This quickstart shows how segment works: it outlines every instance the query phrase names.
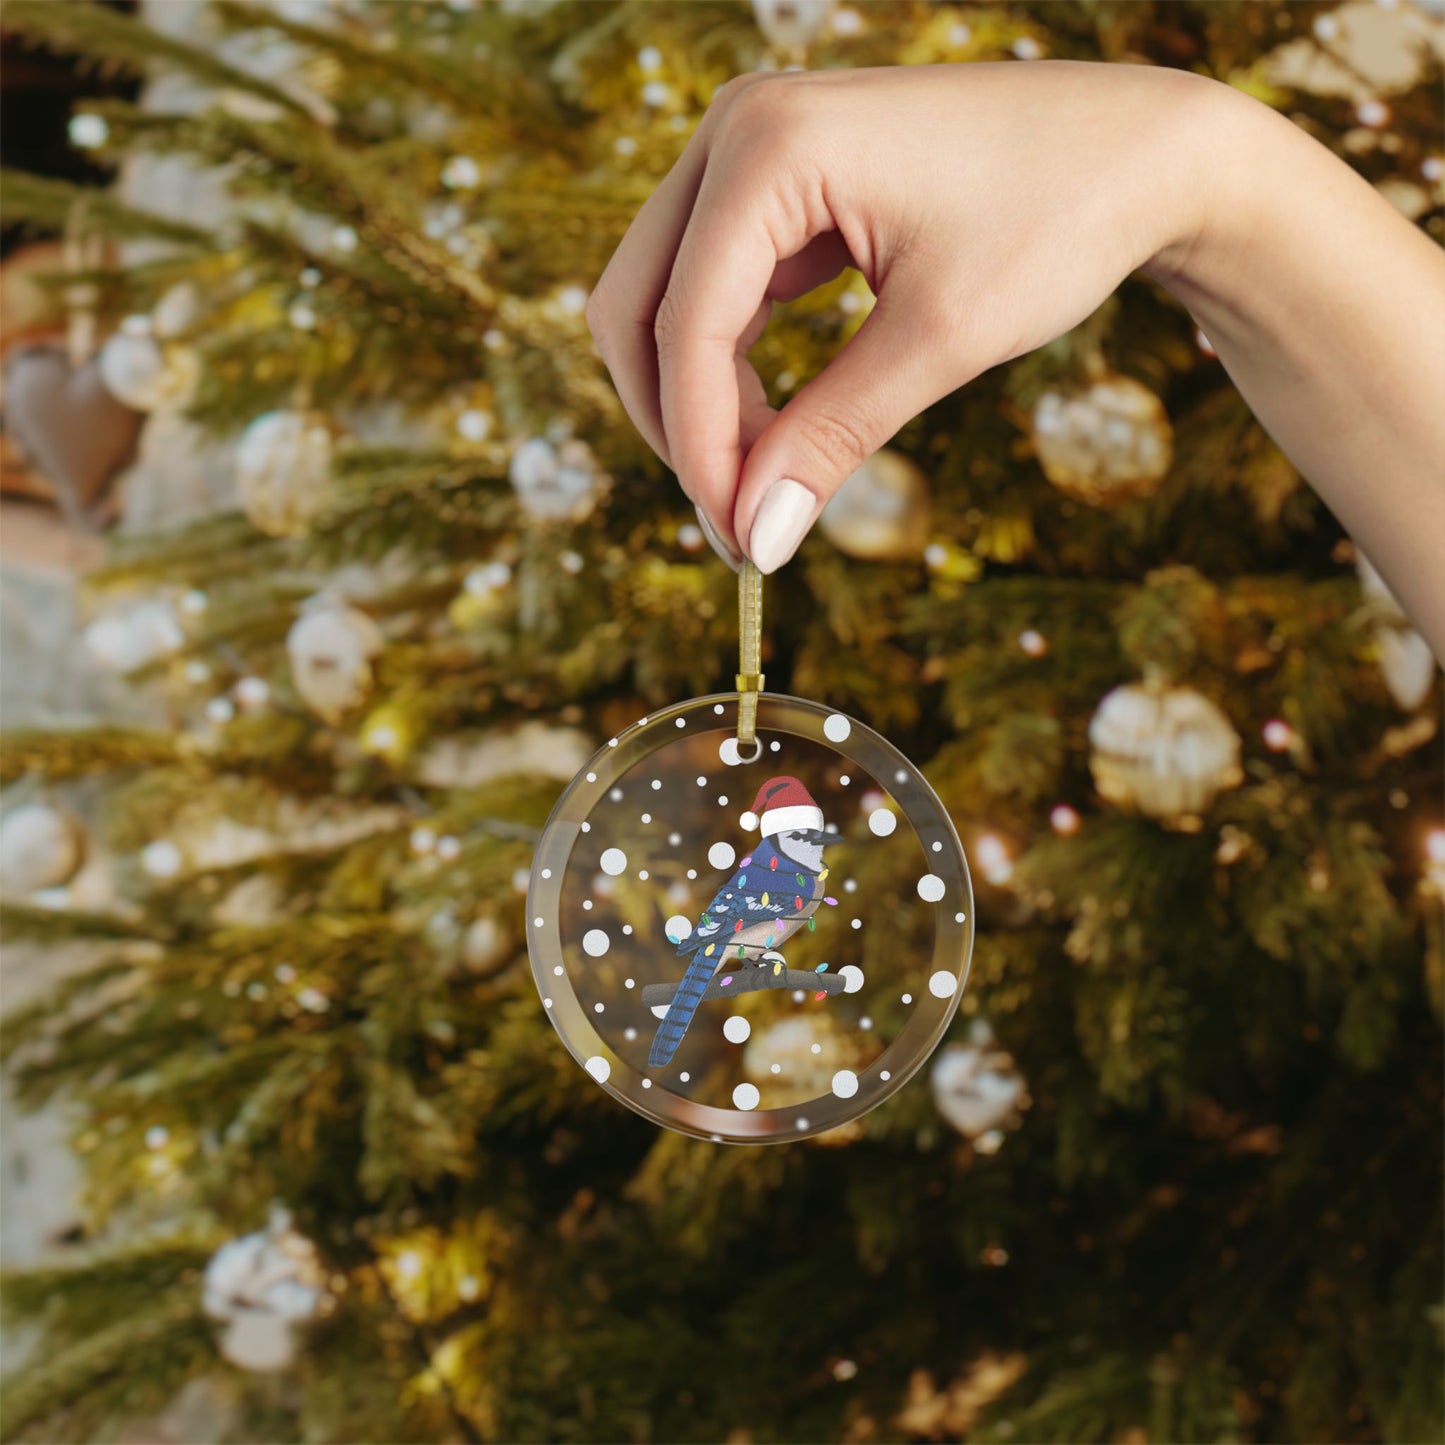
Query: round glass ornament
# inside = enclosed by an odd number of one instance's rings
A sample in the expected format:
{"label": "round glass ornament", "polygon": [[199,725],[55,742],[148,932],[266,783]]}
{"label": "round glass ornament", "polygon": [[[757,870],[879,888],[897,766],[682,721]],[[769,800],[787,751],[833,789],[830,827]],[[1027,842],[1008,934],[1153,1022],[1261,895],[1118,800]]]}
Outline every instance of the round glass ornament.
{"label": "round glass ornament", "polygon": [[528,893],[528,950],[542,1003],[568,1050],[605,1091],[657,1124],[719,1142],[785,1142],[830,1130],[867,1112],[905,1084],[938,1045],[959,1003],[973,946],[973,900],[968,866],[951,820],[927,780],[885,738],[858,721],[811,701],[762,692],[752,748],[737,742],[739,694],[704,696],[645,717],[601,748],[560,796],[539,840]]}

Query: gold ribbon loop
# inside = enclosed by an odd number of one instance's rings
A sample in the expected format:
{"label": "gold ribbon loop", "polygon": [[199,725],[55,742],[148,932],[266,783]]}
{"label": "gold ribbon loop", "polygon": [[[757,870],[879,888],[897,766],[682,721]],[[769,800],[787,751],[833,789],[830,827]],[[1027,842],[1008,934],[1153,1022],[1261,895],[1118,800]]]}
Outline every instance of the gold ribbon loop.
{"label": "gold ribbon loop", "polygon": [[750,560],[744,560],[739,575],[739,671],[735,677],[739,698],[737,739],[741,747],[750,748],[756,746],[756,724],[758,696],[764,688],[764,678],[761,670],[762,592],[762,575]]}

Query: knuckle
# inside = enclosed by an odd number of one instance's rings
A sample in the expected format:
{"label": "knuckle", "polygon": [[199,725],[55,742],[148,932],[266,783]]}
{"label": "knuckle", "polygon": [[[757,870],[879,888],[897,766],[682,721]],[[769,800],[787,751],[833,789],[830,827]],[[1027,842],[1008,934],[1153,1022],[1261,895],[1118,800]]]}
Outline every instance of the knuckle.
{"label": "knuckle", "polygon": [[866,427],[866,419],[861,416],[846,416],[832,409],[821,410],[815,408],[798,413],[797,422],[801,440],[829,466],[844,469],[849,474],[871,455],[874,449]]}
{"label": "knuckle", "polygon": [[802,112],[799,91],[785,75],[751,78],[752,82],[730,96],[719,118],[717,129],[718,145],[755,151],[762,149],[773,151],[784,149],[795,140]]}

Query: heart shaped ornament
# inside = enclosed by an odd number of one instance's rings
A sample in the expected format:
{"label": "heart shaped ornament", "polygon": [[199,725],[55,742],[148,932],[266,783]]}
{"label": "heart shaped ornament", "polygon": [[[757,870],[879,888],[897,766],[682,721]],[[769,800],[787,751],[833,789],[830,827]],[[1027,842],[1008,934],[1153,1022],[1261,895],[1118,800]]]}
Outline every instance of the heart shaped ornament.
{"label": "heart shaped ornament", "polygon": [[61,348],[46,346],[18,350],[6,359],[4,371],[5,428],[53,489],[60,506],[72,524],[92,524],[95,504],[103,498],[112,480],[133,454],[144,417],[118,401],[107,391],[94,360],[75,367]]}

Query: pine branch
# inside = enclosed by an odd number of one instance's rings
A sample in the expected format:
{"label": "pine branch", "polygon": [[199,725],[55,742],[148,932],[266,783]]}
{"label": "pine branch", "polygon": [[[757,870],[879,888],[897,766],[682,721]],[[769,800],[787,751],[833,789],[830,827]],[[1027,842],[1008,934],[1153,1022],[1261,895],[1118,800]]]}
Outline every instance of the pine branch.
{"label": "pine branch", "polygon": [[205,229],[127,205],[108,192],[7,168],[0,170],[0,187],[8,224],[23,220],[46,229],[60,231],[72,220],[77,207],[83,207],[88,226],[120,239],[153,239],[190,247],[210,247],[214,239]]}
{"label": "pine branch", "polygon": [[209,86],[246,90],[297,116],[306,116],[304,108],[283,89],[219,60],[209,50],[180,41],[108,6],[88,3],[56,3],[52,0],[9,0],[5,7],[5,25],[30,40],[66,54],[79,54],[107,67],[142,74],[156,67],[183,70]]}

